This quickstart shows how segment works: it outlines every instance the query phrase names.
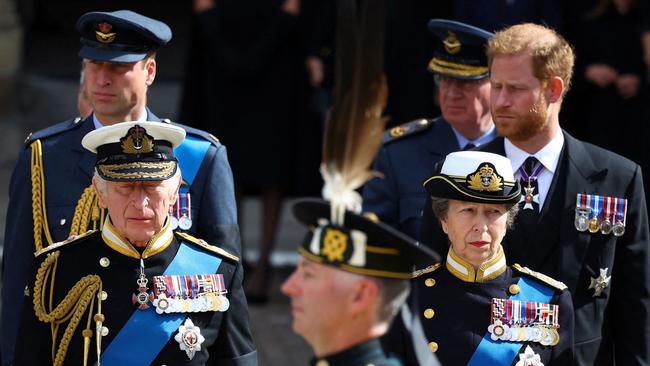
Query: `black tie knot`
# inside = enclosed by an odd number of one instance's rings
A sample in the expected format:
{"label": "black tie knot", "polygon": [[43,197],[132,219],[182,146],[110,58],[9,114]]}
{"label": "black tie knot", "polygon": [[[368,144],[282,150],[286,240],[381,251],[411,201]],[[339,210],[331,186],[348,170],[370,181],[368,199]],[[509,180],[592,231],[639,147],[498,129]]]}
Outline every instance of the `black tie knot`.
{"label": "black tie knot", "polygon": [[532,175],[534,170],[538,163],[538,159],[533,156],[529,156],[524,162],[523,166],[525,171],[528,176]]}
{"label": "black tie knot", "polygon": [[476,147],[476,145],[470,142],[468,143],[464,146],[463,151],[470,150]]}

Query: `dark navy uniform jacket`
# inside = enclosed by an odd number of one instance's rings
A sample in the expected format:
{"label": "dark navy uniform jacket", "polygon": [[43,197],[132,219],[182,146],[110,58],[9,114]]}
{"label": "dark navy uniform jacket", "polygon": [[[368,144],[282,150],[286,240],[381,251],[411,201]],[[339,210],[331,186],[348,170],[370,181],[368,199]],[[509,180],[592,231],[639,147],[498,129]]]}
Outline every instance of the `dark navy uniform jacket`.
{"label": "dark navy uniform jacket", "polygon": [[[34,252],[31,179],[30,168],[31,150],[28,144],[37,139],[41,140],[43,153],[46,211],[49,227],[54,243],[68,238],[75,207],[84,189],[91,184],[96,156],[81,146],[83,136],[94,129],[93,120],[91,116],[84,119],[69,120],[32,134],[21,152],[10,182],[8,212],[6,226],[3,261],[2,314],[1,338],[3,365],[11,361],[20,310],[22,306],[24,289],[31,279],[34,269]],[[205,132],[181,125],[189,135],[210,141],[211,145],[190,188],[193,225],[188,232],[241,257],[241,250],[232,176],[225,147]],[[147,110],[147,120],[160,121],[151,111]]]}
{"label": "dark navy uniform jacket", "polygon": [[[219,266],[211,271],[222,275],[231,307],[224,312],[191,312],[187,314],[205,339],[191,361],[175,339],[176,330],[151,363],[151,365],[257,365],[256,353],[249,330],[248,310],[241,284],[243,274],[241,264],[236,257],[202,244],[194,238],[183,237],[175,234],[168,246],[158,253],[144,258],[144,272],[148,280],[148,290],[153,290],[153,276],[162,275],[177,254],[181,242],[207,254],[221,259]],[[72,287],[85,275],[97,275],[101,278],[102,290],[106,293],[105,300],[101,301],[101,312],[105,317],[103,324],[109,331],[102,339],[102,354],[134,312],[139,312],[131,297],[138,289],[137,281],[139,273],[140,260],[119,252],[104,242],[102,231],[96,231],[88,235],[69,242],[58,248],[39,254],[37,259],[40,265],[50,253],[59,251],[53,283],[54,295],[54,306],[58,305]],[[18,338],[26,341],[16,342],[15,365],[52,365],[52,337],[49,323],[40,322],[35,314],[31,296],[24,303]],[[86,328],[87,311],[85,312],[71,339],[63,365],[82,365],[84,354],[82,331]],[[89,354],[88,364],[93,365],[97,359],[94,331]],[[140,337],[148,337],[155,324],[141,324]],[[49,300],[50,288],[49,281],[44,289],[46,309]],[[68,323],[63,323],[60,327],[57,348],[63,332]],[[162,322],[165,318],[156,314],[153,320]],[[122,353],[139,353],[136,348]],[[161,233],[158,242],[167,240]],[[91,321],[90,329],[95,330],[95,322]],[[91,314],[97,312],[97,302]],[[149,245],[155,247],[155,241]]]}
{"label": "dark navy uniform jacket", "polygon": [[[517,222],[504,239],[503,244],[509,263],[519,263],[565,283],[571,292],[575,311],[575,364],[580,365],[650,365],[650,248],[648,220],[641,168],[631,161],[611,152],[576,139],[563,130],[565,142],[545,203],[541,209],[539,221],[527,237]],[[579,232],[574,224],[577,193],[593,194],[628,199],[625,234],[619,237],[599,233]],[[429,206],[424,213],[421,240],[437,249],[445,242],[440,238],[445,238]],[[599,277],[601,269],[607,269],[607,275],[611,277],[609,284],[599,295],[589,288],[592,279]],[[491,143],[481,146],[480,150],[505,155],[504,138],[498,138]]]}
{"label": "dark navy uniform jacket", "polygon": [[373,339],[329,356],[325,357],[311,359],[310,366],[384,366],[401,366],[402,364],[399,360],[393,357],[386,357],[378,339]]}
{"label": "dark navy uniform jacket", "polygon": [[413,238],[419,238],[422,208],[426,198],[426,193],[421,183],[432,174],[434,164],[442,159],[449,153],[460,149],[454,133],[450,125],[441,117],[431,120],[417,120],[386,131],[383,146],[379,151],[372,169],[382,173],[383,177],[372,178],[363,188],[363,211],[375,213],[383,223],[388,224]]}
{"label": "dark navy uniform jacket", "polygon": [[[431,351],[435,353],[442,365],[466,365],[471,358],[488,329],[491,322],[491,303],[493,298],[507,299],[513,295],[511,285],[518,283],[520,277],[524,276],[552,290],[553,296],[548,303],[559,305],[559,343],[554,346],[544,346],[536,342],[521,342],[520,354],[524,352],[526,346],[530,346],[535,354],[539,355],[544,365],[571,365],[573,361],[573,329],[574,323],[572,302],[569,291],[560,283],[551,279],[544,278],[540,280],[537,273],[528,274],[511,267],[507,267],[504,260],[496,273],[502,272],[494,278],[478,282],[482,275],[480,270],[474,276],[461,279],[459,274],[454,273],[444,264],[433,271],[414,280],[413,295],[411,302],[415,320],[420,322],[424,330],[424,336],[412,332],[408,332],[399,319],[391,330],[392,346],[388,348],[410,364],[415,364],[416,343],[426,343]],[[455,257],[457,263],[466,266],[470,265]],[[512,361],[513,366],[519,360],[518,356]],[[403,342],[395,341],[401,337]]]}

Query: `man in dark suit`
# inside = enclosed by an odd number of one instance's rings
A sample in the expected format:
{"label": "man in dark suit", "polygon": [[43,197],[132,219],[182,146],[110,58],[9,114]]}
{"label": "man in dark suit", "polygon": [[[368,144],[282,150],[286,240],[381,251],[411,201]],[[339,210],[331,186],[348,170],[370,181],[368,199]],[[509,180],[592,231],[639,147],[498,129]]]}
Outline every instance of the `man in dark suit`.
{"label": "man in dark suit", "polygon": [[[80,56],[84,61],[84,87],[94,113],[86,118],[75,118],[34,133],[27,138],[12,176],[4,246],[3,267],[2,346],[3,364],[11,364],[23,300],[31,302],[30,276],[34,269],[34,252],[74,235],[84,234],[88,229],[100,229],[105,216],[90,185],[95,157],[81,146],[81,139],[87,133],[103,125],[111,125],[125,121],[162,121],[146,107],[148,87],[152,85],[156,74],[156,50],[171,39],[171,30],[163,23],[129,11],[118,11],[110,13],[93,12],[83,15],[77,23],[82,45]],[[225,149],[214,137],[202,131],[182,126],[187,131],[187,139],[175,150],[184,174],[178,201],[172,212],[172,223],[177,223],[179,228],[240,256],[239,230],[237,225],[232,176]],[[250,339],[247,323],[243,334]]]}
{"label": "man in dark suit", "polygon": [[[500,31],[489,43],[487,52],[490,62],[491,110],[500,138],[480,149],[509,157],[525,190],[515,228],[506,238],[504,248],[511,263],[519,263],[564,282],[572,293],[575,313],[575,363],[579,365],[649,365],[650,323],[650,254],[648,250],[648,221],[640,166],[620,156],[574,138],[560,128],[559,115],[562,99],[569,87],[575,56],[569,44],[553,30],[539,25],[521,24]],[[436,248],[445,245],[427,201],[421,239]]]}
{"label": "man in dark suit", "polygon": [[416,239],[420,230],[421,207],[427,197],[420,183],[431,174],[433,164],[451,152],[480,145],[490,141],[497,136],[489,111],[489,91],[487,60],[484,53],[485,42],[494,34],[454,21],[435,19],[428,23],[436,41],[434,57],[428,64],[438,86],[438,95],[442,116],[431,120],[421,119],[385,131],[384,144],[378,153],[373,169],[384,175],[368,182],[363,189],[364,210],[375,213],[384,222]]}

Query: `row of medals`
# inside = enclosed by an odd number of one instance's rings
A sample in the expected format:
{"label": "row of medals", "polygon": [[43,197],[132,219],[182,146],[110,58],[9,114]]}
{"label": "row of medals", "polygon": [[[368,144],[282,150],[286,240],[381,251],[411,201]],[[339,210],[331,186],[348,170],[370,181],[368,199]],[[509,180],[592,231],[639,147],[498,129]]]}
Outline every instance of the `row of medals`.
{"label": "row of medals", "polygon": [[154,305],[157,309],[158,312],[167,313],[176,313],[199,312],[215,311],[224,312],[228,309],[230,304],[227,297],[217,293],[208,293],[202,294],[194,298],[172,297],[167,297],[165,293],[160,293],[157,297]]}
{"label": "row of medals", "polygon": [[144,310],[149,307],[148,303],[151,302],[156,309],[156,313],[177,313],[198,312],[217,311],[224,312],[229,309],[230,303],[227,297],[220,293],[216,292],[208,292],[200,294],[195,297],[171,296],[169,298],[165,292],[160,292],[154,299],[154,294],[148,291],[147,285],[148,281],[142,272],[137,281],[138,285],[138,293],[132,295],[132,299],[133,303],[138,305],[139,310]]}
{"label": "row of medals", "polygon": [[170,215],[170,221],[171,219],[170,225],[172,230],[177,230],[175,229],[180,228],[182,230],[188,230],[190,229],[192,225],[192,220],[188,217],[190,216],[185,215],[178,217],[174,215]]}
{"label": "row of medals", "polygon": [[622,221],[617,219],[616,223],[611,223],[609,214],[602,221],[598,219],[597,215],[592,216],[591,219],[589,217],[592,211],[591,208],[576,208],[575,223],[576,230],[583,232],[588,231],[591,233],[596,233],[600,231],[603,235],[608,235],[612,232],[614,236],[622,236],[625,231],[625,227]]}
{"label": "row of medals", "polygon": [[492,333],[496,335],[500,340],[516,342],[526,342],[528,341],[537,342],[545,346],[554,346],[559,343],[560,337],[557,329],[544,326],[510,327],[505,327],[496,323]]}

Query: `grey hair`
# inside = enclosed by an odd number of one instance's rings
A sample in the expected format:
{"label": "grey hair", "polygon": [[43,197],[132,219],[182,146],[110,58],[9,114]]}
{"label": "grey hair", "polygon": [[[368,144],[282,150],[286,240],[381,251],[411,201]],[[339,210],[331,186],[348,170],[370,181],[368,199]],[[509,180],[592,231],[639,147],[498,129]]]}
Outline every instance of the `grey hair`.
{"label": "grey hair", "polygon": [[[176,171],[173,176],[161,182],[168,189],[177,189],[180,185],[182,176],[180,166],[177,166]],[[105,179],[100,176],[96,168],[95,167],[94,173],[94,177],[97,183],[97,189],[101,192],[97,192],[105,196],[107,192],[107,184]]]}
{"label": "grey hair", "polygon": [[[439,220],[443,220],[447,217],[449,206],[449,199],[445,198],[435,197],[431,197],[432,202],[431,207],[434,214]],[[507,217],[507,228],[512,230],[516,216],[519,210],[519,205],[516,203],[506,203]]]}
{"label": "grey hair", "polygon": [[373,279],[377,285],[379,290],[381,301],[378,311],[378,321],[390,324],[397,313],[405,302],[410,292],[411,286],[410,281],[401,279],[394,279],[373,277]]}

